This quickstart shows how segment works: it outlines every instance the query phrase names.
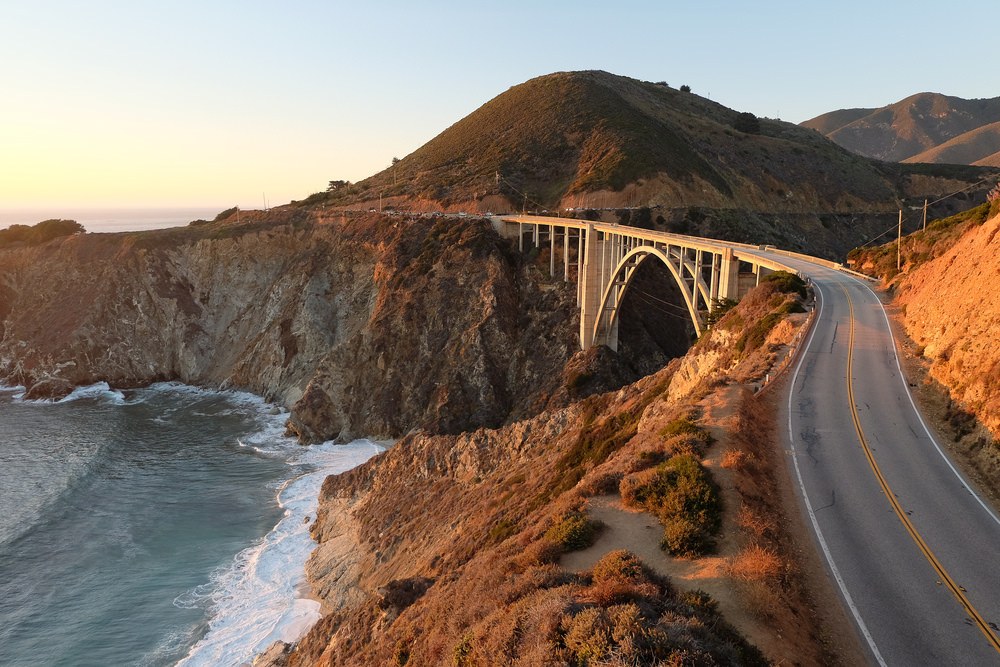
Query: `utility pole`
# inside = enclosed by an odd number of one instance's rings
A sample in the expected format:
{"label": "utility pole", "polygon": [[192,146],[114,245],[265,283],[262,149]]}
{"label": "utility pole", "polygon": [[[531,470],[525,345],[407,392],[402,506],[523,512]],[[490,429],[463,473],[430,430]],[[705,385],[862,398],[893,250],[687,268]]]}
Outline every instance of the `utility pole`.
{"label": "utility pole", "polygon": [[923,209],[923,231],[926,232],[927,220],[928,200],[925,198]]}
{"label": "utility pole", "polygon": [[899,213],[898,231],[897,242],[897,271],[901,271],[901,243],[902,221],[902,211],[900,208]]}

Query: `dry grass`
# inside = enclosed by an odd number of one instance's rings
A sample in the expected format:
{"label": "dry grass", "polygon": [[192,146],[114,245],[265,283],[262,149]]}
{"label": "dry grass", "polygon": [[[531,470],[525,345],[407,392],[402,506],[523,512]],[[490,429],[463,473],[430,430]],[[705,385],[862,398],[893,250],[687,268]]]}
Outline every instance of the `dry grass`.
{"label": "dry grass", "polygon": [[723,452],[720,463],[721,467],[728,469],[739,469],[744,465],[748,458],[746,453],[737,449],[729,448]]}
{"label": "dry grass", "polygon": [[779,524],[776,516],[765,511],[752,509],[749,505],[743,504],[738,511],[737,520],[737,525],[754,540],[769,540],[774,538],[778,533]]}
{"label": "dry grass", "polygon": [[735,579],[743,581],[776,581],[781,575],[785,569],[785,565],[774,549],[751,543],[734,556],[728,559],[726,567],[727,574]]}

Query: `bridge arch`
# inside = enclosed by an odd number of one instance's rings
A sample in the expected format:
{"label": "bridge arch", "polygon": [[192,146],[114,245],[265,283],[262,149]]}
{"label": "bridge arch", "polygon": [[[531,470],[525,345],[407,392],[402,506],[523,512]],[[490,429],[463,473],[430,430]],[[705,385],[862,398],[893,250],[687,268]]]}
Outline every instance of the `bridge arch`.
{"label": "bridge arch", "polygon": [[[594,344],[604,344],[617,349],[617,327],[621,304],[639,266],[651,258],[658,260],[667,268],[679,287],[697,336],[701,334],[705,326],[698,307],[698,297],[707,305],[711,303],[709,286],[704,281],[697,263],[692,264],[681,248],[675,257],[652,245],[641,245],[634,248],[623,257],[614,270],[602,294],[597,317],[594,324],[593,337]],[[691,279],[690,285],[687,276]]]}

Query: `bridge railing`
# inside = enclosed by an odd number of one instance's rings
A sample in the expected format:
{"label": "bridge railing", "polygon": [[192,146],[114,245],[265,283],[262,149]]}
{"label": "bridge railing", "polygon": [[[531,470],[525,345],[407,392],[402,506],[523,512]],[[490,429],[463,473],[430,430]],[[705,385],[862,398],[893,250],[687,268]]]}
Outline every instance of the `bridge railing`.
{"label": "bridge railing", "polygon": [[[750,250],[762,251],[813,263],[871,281],[871,277],[848,268],[841,263],[798,252],[781,249],[769,244],[765,245],[753,244],[651,230],[610,223],[585,221],[569,218],[527,215],[516,215],[512,216],[501,216],[502,221],[514,223],[565,226],[583,230],[592,223],[596,232],[623,234],[655,242],[677,240],[691,247],[706,249],[742,248]],[[773,261],[771,263],[782,270],[798,274],[797,270]]]}

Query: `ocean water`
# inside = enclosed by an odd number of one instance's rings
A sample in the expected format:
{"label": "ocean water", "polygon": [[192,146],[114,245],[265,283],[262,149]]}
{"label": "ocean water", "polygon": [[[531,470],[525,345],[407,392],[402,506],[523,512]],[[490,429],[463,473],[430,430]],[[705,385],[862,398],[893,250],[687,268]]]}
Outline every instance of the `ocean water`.
{"label": "ocean water", "polygon": [[313,546],[307,531],[323,479],[362,463],[385,448],[365,440],[345,445],[301,446],[282,435],[284,416],[251,394],[208,392],[174,383],[121,393],[102,384],[78,390],[60,402],[22,401],[19,389],[0,389],[0,665],[149,665],[243,665],[276,639],[295,641],[318,617],[318,603],[303,597],[304,563]]}
{"label": "ocean water", "polygon": [[0,208],[0,230],[15,224],[32,225],[47,219],[72,219],[83,225],[88,232],[109,232],[140,231],[182,226],[199,219],[212,220],[219,212],[228,207],[223,206],[216,208],[74,208],[59,207],[24,209]]}

